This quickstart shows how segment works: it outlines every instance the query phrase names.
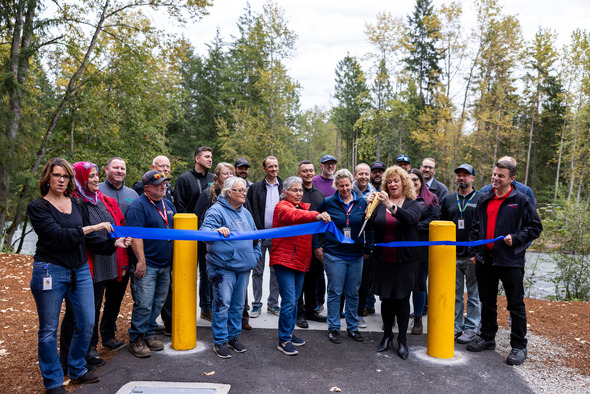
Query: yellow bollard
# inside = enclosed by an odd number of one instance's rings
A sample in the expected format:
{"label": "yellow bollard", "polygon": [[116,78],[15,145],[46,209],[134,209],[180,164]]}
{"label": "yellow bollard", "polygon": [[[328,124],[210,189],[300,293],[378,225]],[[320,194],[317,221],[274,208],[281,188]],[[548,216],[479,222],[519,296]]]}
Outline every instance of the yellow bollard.
{"label": "yellow bollard", "polygon": [[[447,359],[454,357],[454,327],[455,305],[456,251],[456,246],[429,246],[428,311],[427,354],[432,357]],[[456,225],[449,221],[432,221],[429,226],[429,241],[456,241]]]}
{"label": "yellow bollard", "polygon": [[[173,265],[172,274],[173,291],[172,306],[172,348],[176,350],[188,350],[196,347],[196,323],[197,273],[197,241],[174,241]],[[174,215],[174,229],[197,230],[197,215],[182,213]]]}

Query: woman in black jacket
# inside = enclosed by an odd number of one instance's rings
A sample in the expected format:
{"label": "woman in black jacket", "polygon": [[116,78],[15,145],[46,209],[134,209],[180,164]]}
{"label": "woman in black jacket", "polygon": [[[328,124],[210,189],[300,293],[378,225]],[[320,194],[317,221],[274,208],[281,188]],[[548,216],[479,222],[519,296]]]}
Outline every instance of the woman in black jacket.
{"label": "woman in black jacket", "polygon": [[93,331],[95,311],[93,285],[86,255],[86,245],[97,253],[109,254],[115,252],[115,246],[128,248],[131,238],[110,239],[106,240],[93,234],[104,229],[109,233],[114,229],[109,221],[91,225],[86,205],[82,199],[74,196],[74,172],[70,163],[60,158],[54,158],[49,160],[43,169],[40,181],[41,197],[28,204],[27,214],[38,237],[34,259],[32,278],[30,287],[36,303],[39,320],[38,345],[38,357],[46,391],[54,393],[68,393],[63,387],[63,372],[57,349],[57,332],[62,303],[65,298],[72,307],[75,317],[75,330],[71,341],[68,362],[68,375],[76,382],[89,383],[98,381],[99,377],[87,370],[85,358]]}
{"label": "woman in black jacket", "polygon": [[[373,276],[372,289],[374,294],[382,296],[382,315],[384,330],[384,334],[378,348],[378,352],[385,351],[391,346],[394,335],[392,330],[394,320],[397,316],[399,330],[397,355],[403,359],[407,359],[409,353],[406,340],[410,309],[409,301],[410,295],[415,286],[418,275],[418,249],[411,247],[391,248],[376,246],[374,250]],[[415,192],[407,172],[399,166],[393,166],[386,169],[383,178],[382,191],[372,194],[368,199],[369,204],[377,197],[381,202],[371,216],[371,224],[374,231],[374,244],[398,241],[418,241],[418,233],[417,226],[421,212],[421,207],[415,200]]]}

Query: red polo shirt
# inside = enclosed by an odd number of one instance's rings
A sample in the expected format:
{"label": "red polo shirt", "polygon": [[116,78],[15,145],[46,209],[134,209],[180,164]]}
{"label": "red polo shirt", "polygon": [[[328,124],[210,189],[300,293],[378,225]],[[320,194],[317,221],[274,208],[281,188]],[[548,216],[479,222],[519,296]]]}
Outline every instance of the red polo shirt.
{"label": "red polo shirt", "polygon": [[[498,212],[499,209],[504,200],[509,196],[512,191],[514,187],[512,184],[510,190],[504,195],[499,197],[495,194],[488,204],[487,209],[486,239],[491,239],[495,237],[495,230]],[[487,249],[491,250],[494,244],[490,243],[485,245]]]}

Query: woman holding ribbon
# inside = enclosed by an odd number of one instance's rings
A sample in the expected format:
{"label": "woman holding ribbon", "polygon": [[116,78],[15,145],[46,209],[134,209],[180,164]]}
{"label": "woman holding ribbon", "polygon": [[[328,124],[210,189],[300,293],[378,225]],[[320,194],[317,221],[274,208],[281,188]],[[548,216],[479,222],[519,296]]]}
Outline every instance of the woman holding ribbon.
{"label": "woman holding ribbon", "polygon": [[[438,198],[435,194],[429,191],[422,174],[419,170],[414,168],[409,171],[409,177],[413,184],[416,195],[416,200],[422,209],[420,219],[418,223],[418,233],[420,241],[429,241],[429,226],[431,221],[440,219],[441,210],[439,205]],[[423,331],[422,317],[424,310],[426,299],[426,283],[428,272],[428,246],[419,246],[418,269],[418,276],[412,298],[414,309],[413,326],[411,332],[414,335],[421,335]]]}
{"label": "woman holding ribbon", "polygon": [[329,340],[334,343],[341,344],[340,325],[340,311],[341,297],[344,291],[345,297],[345,318],[349,337],[359,342],[364,340],[358,329],[359,320],[358,315],[358,292],[361,282],[363,262],[370,252],[372,241],[372,230],[367,230],[360,234],[363,221],[363,215],[368,203],[363,197],[352,190],[354,179],[349,170],[342,169],[335,172],[333,186],[338,192],[324,200],[317,210],[321,212],[327,212],[336,226],[345,236],[353,240],[354,244],[345,244],[338,241],[334,234],[327,232],[325,236],[323,248],[319,245],[319,238],[316,234],[313,239],[316,256],[323,261],[328,281],[327,288],[327,304],[328,310],[327,319]]}
{"label": "woman holding ribbon", "polygon": [[[96,367],[104,364],[104,360],[100,359],[97,352],[98,336],[98,329],[100,318],[100,312],[105,291],[106,280],[121,279],[128,267],[128,256],[126,250],[118,249],[109,255],[94,253],[87,249],[87,256],[93,281],[95,309],[95,323],[89,349],[86,356],[87,366]],[[124,217],[116,201],[100,192],[98,188],[99,178],[98,166],[90,162],[78,162],[73,165],[75,176],[75,195],[84,200],[89,216],[90,224],[96,224],[107,221],[114,225],[120,226],[124,225]],[[67,370],[68,351],[74,328],[74,318],[71,306],[66,302],[66,310],[60,332],[60,357],[63,368]],[[112,350],[117,350],[125,346],[124,342],[116,340],[113,332],[110,338],[103,337],[103,346]],[[102,230],[94,233],[105,240],[109,238],[107,231]]]}
{"label": "woman holding ribbon", "polygon": [[[399,330],[397,355],[403,359],[407,359],[409,353],[406,339],[410,310],[409,298],[417,280],[418,270],[418,250],[414,247],[389,247],[375,246],[374,253],[372,289],[375,294],[382,297],[382,305],[381,309],[384,329],[383,337],[378,347],[378,352],[384,351],[391,347],[394,336],[392,329],[394,320],[397,316]],[[388,167],[383,175],[382,190],[369,196],[368,203],[372,202],[374,198],[378,198],[380,203],[372,214],[370,222],[374,232],[375,244],[399,241],[418,241],[418,230],[417,226],[421,213],[421,208],[419,203],[415,201],[416,193],[408,174],[404,169],[398,166]]]}
{"label": "woman holding ribbon", "polygon": [[[238,339],[242,328],[241,321],[250,273],[261,256],[259,241],[246,240],[232,241],[218,240],[220,241],[207,241],[207,273],[213,290],[212,313],[212,327],[215,353],[221,358],[231,358],[228,347],[239,353],[245,352],[246,348]],[[233,231],[255,231],[256,227],[250,212],[244,208],[247,191],[245,180],[238,177],[232,177],[226,180],[217,201],[206,213],[201,229],[203,231],[216,231],[226,237]]]}
{"label": "woman holding ribbon", "polygon": [[115,246],[126,248],[130,243],[130,239],[105,239],[95,233],[102,231],[109,233],[114,230],[111,223],[106,221],[95,224],[90,223],[88,211],[83,199],[74,196],[75,185],[73,168],[70,163],[60,157],[48,160],[42,171],[39,187],[42,197],[33,201],[28,205],[27,214],[38,237],[34,259],[31,289],[36,302],[39,319],[38,348],[39,365],[42,373],[45,387],[51,393],[68,393],[63,387],[63,372],[57,349],[57,331],[61,306],[64,299],[70,304],[76,317],[74,331],[70,344],[68,360],[68,375],[76,382],[89,383],[98,381],[100,377],[88,371],[85,358],[91,340],[95,316],[94,295],[91,273],[87,261],[86,246],[95,253],[109,254],[115,252]]}
{"label": "woman holding ribbon", "polygon": [[[306,344],[304,340],[293,334],[297,318],[297,301],[301,295],[305,273],[309,267],[312,251],[312,234],[299,236],[278,238],[273,239],[270,255],[270,265],[274,267],[281,298],[281,304],[278,331],[278,349],[286,355],[295,355],[299,353],[294,347]],[[273,217],[273,228],[309,223],[322,220],[326,222],[330,222],[330,215],[326,212],[321,213],[314,211],[309,211],[310,204],[302,202],[303,192],[303,182],[301,178],[293,176],[286,179],[283,183],[283,192],[284,199],[275,206]]]}

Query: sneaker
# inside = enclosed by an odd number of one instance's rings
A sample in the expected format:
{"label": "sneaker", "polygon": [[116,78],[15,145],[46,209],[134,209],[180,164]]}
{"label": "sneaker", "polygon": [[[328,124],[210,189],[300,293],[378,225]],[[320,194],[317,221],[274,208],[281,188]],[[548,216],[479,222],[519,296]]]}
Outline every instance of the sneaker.
{"label": "sneaker", "polygon": [[102,343],[103,347],[111,350],[112,351],[116,351],[121,349],[127,345],[122,341],[119,341],[114,338]]}
{"label": "sneaker", "polygon": [[211,322],[212,316],[212,312],[210,311],[206,312],[202,312],[201,311],[200,318],[208,321]]}
{"label": "sneaker", "polygon": [[72,383],[78,384],[79,383],[92,383],[97,382],[101,379],[100,378],[99,376],[93,373],[87,371],[84,374],[77,378],[72,378]]}
{"label": "sneaker", "polygon": [[455,330],[454,335],[455,340],[461,336],[462,335],[462,331],[456,331]]}
{"label": "sneaker", "polygon": [[48,390],[47,391],[48,394],[69,394],[67,390],[62,386],[61,386]]}
{"label": "sneaker", "polygon": [[466,344],[474,340],[476,336],[476,334],[474,331],[466,330],[457,338],[457,343],[462,344]]}
{"label": "sneaker", "polygon": [[422,335],[423,333],[423,329],[422,316],[416,315],[413,317],[414,323],[411,332],[411,334],[416,335]]}
{"label": "sneaker", "polygon": [[495,340],[487,341],[481,337],[476,337],[476,339],[469,343],[466,348],[469,351],[474,352],[478,352],[486,350],[495,350],[496,346]]}
{"label": "sneaker", "polygon": [[165,332],[165,326],[162,324],[158,324],[157,328],[155,330],[155,334],[164,334]]}
{"label": "sneaker", "polygon": [[301,346],[305,345],[306,342],[301,338],[297,337],[296,335],[292,334],[291,339],[291,343],[295,346]]}
{"label": "sneaker", "polygon": [[213,351],[217,354],[217,356],[223,359],[227,359],[232,357],[231,353],[230,352],[225,343],[224,344],[218,345],[214,345]]}
{"label": "sneaker", "polygon": [[142,336],[138,336],[135,341],[131,342],[130,341],[129,348],[130,352],[135,356],[139,358],[143,358],[150,357],[151,353],[150,349],[145,342],[145,340]]}
{"label": "sneaker", "polygon": [[277,348],[286,355],[291,356],[297,355],[299,353],[298,352],[292,343],[293,342],[286,342],[284,345],[280,343],[278,344]]}
{"label": "sneaker", "polygon": [[348,331],[348,336],[352,338],[354,340],[358,342],[360,342],[364,341],[364,339],[358,330],[354,331]]}
{"label": "sneaker", "polygon": [[358,327],[361,328],[367,328],[368,326],[363,317],[361,316],[359,316],[359,322]]}
{"label": "sneaker", "polygon": [[278,316],[280,315],[280,308],[275,306],[276,307],[269,307],[271,306],[267,307],[267,312],[275,315]]}
{"label": "sneaker", "polygon": [[304,316],[299,316],[296,321],[296,326],[300,328],[308,328],[309,326],[309,325],[307,321]]}
{"label": "sneaker", "polygon": [[154,337],[150,337],[145,340],[146,344],[151,351],[162,351],[164,348],[163,342],[159,340]]}
{"label": "sneaker", "polygon": [[246,347],[237,339],[239,338],[233,338],[227,343],[227,347],[228,347],[238,353],[242,353],[246,351]]}
{"label": "sneaker", "polygon": [[511,352],[507,357],[505,362],[509,365],[522,365],[527,357],[527,348],[521,349],[512,348]]}
{"label": "sneaker", "polygon": [[251,313],[250,311],[249,314],[251,318],[256,318],[260,315],[261,311],[261,307],[259,306],[254,306],[253,305]]}
{"label": "sneaker", "polygon": [[341,337],[339,331],[335,330],[331,330],[328,335],[329,337],[329,339],[332,343],[339,344],[341,343]]}

